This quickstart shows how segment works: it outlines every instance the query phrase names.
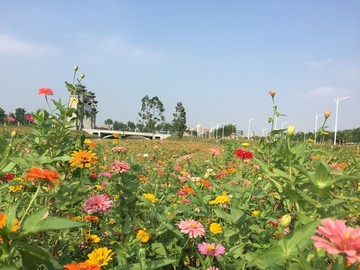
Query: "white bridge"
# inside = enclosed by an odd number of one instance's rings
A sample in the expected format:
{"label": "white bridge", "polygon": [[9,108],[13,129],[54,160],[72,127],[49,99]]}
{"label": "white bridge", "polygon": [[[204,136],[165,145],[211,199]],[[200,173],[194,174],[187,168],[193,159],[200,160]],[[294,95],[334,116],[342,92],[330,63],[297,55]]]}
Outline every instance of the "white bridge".
{"label": "white bridge", "polygon": [[123,131],[110,130],[100,129],[84,129],[82,130],[92,135],[96,135],[100,138],[106,139],[107,138],[115,138],[113,134],[118,134],[118,136],[122,138],[133,139],[159,140],[167,138],[171,136],[170,134],[154,133],[139,132]]}

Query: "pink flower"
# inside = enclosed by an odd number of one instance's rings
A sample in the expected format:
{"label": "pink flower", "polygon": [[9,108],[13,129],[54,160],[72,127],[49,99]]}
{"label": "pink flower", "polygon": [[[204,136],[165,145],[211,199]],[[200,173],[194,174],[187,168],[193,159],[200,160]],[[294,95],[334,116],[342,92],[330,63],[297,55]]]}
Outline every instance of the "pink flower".
{"label": "pink flower", "polygon": [[114,171],[116,171],[120,173],[124,173],[130,170],[130,165],[126,162],[121,162],[117,160],[115,160],[111,165],[111,169]]}
{"label": "pink flower", "polygon": [[198,245],[198,250],[200,253],[201,254],[216,257],[225,253],[225,247],[220,244],[216,245],[215,243],[209,243],[203,242],[199,244]]}
{"label": "pink flower", "polygon": [[234,153],[238,158],[243,159],[252,159],[254,155],[253,154],[252,152],[243,150],[239,148],[235,150]]}
{"label": "pink flower", "polygon": [[117,146],[118,147],[114,147],[110,150],[112,150],[112,152],[126,152],[127,150],[125,147]]}
{"label": "pink flower", "polygon": [[183,198],[182,203],[186,204],[190,204],[192,202],[188,199],[184,199]]}
{"label": "pink flower", "polygon": [[12,116],[8,116],[8,118],[7,118],[9,122],[12,122],[10,123],[15,122],[16,119]]}
{"label": "pink flower", "polygon": [[205,230],[202,224],[199,222],[192,219],[187,219],[189,220],[184,220],[180,222],[177,226],[181,229],[180,231],[185,234],[189,234],[189,238],[193,238],[200,237],[204,235],[205,235]]}
{"label": "pink flower", "polygon": [[53,90],[49,88],[41,88],[38,90],[38,94],[41,95],[49,96],[53,95]]}
{"label": "pink flower", "polygon": [[219,148],[213,147],[209,149],[209,153],[214,156],[217,156],[221,154],[221,152]]}
{"label": "pink flower", "polygon": [[109,195],[93,195],[93,196],[86,200],[83,206],[83,210],[87,213],[89,214],[94,213],[107,213],[111,211],[113,205],[113,201],[109,199]]}
{"label": "pink flower", "polygon": [[345,254],[348,261],[352,264],[359,260],[360,263],[360,227],[353,228],[351,227],[347,227],[344,220],[333,220],[329,218],[321,220],[323,226],[319,226],[315,232],[321,236],[314,236],[311,238],[315,241],[314,246],[317,248],[322,248],[326,250],[329,254]]}
{"label": "pink flower", "polygon": [[211,266],[206,269],[207,270],[219,270],[221,269],[215,266]]}

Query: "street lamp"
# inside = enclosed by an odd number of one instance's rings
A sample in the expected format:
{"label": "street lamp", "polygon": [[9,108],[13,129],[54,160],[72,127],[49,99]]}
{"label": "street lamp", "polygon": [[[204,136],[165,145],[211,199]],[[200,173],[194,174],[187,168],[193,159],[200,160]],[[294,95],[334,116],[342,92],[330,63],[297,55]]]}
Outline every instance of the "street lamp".
{"label": "street lamp", "polygon": [[315,119],[315,123],[314,138],[314,143],[316,143],[317,132],[317,128],[318,118],[319,117],[325,114],[316,114],[315,117],[316,121]]}
{"label": "street lamp", "polygon": [[255,118],[252,118],[248,120],[249,124],[248,122],[248,134],[247,138],[249,141],[250,135],[250,131],[251,123],[254,119],[255,121]]}
{"label": "street lamp", "polygon": [[284,125],[287,124],[288,124],[288,122],[285,122],[281,123],[281,129],[284,129]]}
{"label": "street lamp", "polygon": [[338,112],[338,108],[340,101],[350,98],[350,96],[346,96],[348,97],[339,98],[339,97],[335,100],[336,104],[336,108],[335,121],[334,139],[334,145],[336,145],[337,130],[337,126]]}

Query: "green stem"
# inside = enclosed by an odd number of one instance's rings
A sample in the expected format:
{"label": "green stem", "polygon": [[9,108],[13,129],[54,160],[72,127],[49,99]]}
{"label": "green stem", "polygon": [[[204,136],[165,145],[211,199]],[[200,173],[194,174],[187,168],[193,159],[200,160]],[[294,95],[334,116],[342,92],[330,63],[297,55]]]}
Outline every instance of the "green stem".
{"label": "green stem", "polygon": [[38,184],[37,189],[29,204],[22,217],[19,223],[19,227],[20,226],[31,207],[40,191],[40,184],[39,186]]}

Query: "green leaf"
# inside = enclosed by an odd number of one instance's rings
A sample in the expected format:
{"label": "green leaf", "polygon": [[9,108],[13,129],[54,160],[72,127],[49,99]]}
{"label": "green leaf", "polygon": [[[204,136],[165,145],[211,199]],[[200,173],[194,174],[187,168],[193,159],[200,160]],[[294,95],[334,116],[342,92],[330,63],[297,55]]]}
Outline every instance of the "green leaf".
{"label": "green leaf", "polygon": [[330,170],[327,164],[321,159],[319,159],[319,161],[316,167],[314,177],[315,184],[320,188],[325,188],[330,186],[331,185],[330,178]]}
{"label": "green leaf", "polygon": [[47,270],[52,270],[63,269],[63,268],[52,256],[49,251],[48,251],[37,245],[20,242],[19,242],[17,247],[17,251],[21,254],[23,265],[25,269],[38,269],[38,266],[41,264],[45,265]]}
{"label": "green leaf", "polygon": [[21,227],[20,235],[23,236],[43,231],[56,230],[67,229],[76,227],[80,227],[85,225],[85,223],[78,222],[63,218],[52,217],[50,216],[43,218],[48,208],[44,208],[40,210],[27,217]]}
{"label": "green leaf", "polygon": [[220,209],[215,209],[214,211],[216,216],[222,219],[223,219],[228,222],[233,222],[233,219],[231,215]]}
{"label": "green leaf", "polygon": [[151,245],[152,250],[156,253],[161,256],[167,257],[167,253],[165,248],[162,243],[156,242]]}

